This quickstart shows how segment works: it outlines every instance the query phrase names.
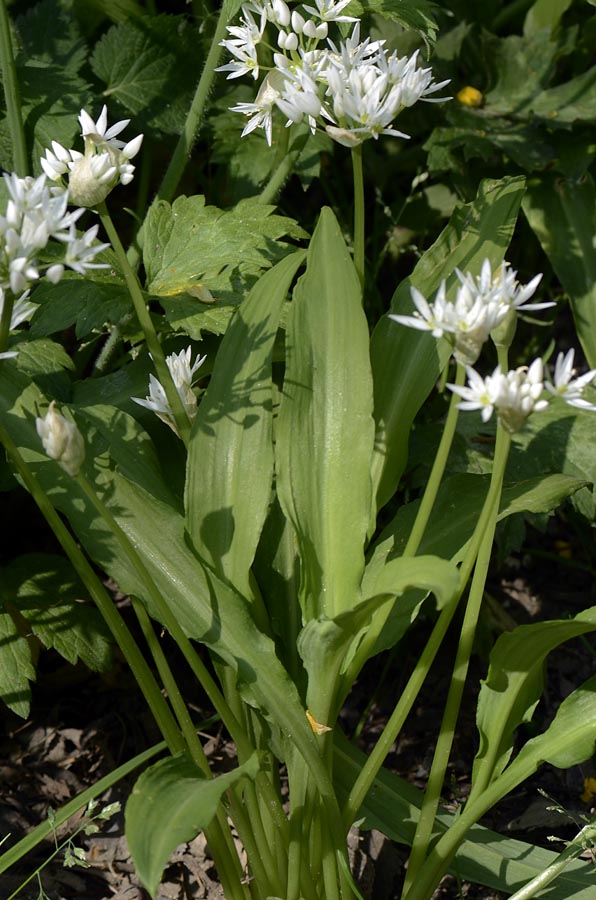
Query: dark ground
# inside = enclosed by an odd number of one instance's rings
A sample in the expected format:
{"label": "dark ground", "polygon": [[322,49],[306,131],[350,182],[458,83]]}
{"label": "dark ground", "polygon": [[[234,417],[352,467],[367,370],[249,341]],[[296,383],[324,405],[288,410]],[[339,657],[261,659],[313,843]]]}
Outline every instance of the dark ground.
{"label": "dark ground", "polygon": [[[0,811],[0,837],[10,833],[5,848],[45,818],[49,807],[57,808],[116,767],[160,739],[123,664],[102,677],[64,664],[50,652],[42,653],[30,719],[25,722],[3,710],[0,744],[0,776],[3,784]],[[535,620],[564,617],[595,604],[596,582],[585,554],[571,537],[564,520],[558,519],[546,537],[536,534],[530,540],[537,550],[509,557],[501,574],[489,580],[489,593],[459,730],[453,752],[446,801],[452,805],[464,800],[469,789],[469,773],[475,750],[474,697],[487,666],[483,648],[503,628]],[[18,894],[19,900],[149,900],[137,882],[122,832],[121,813],[103,825],[100,833],[90,838],[80,835],[75,844],[86,848],[89,868],[64,868],[61,854]],[[537,775],[497,807],[483,823],[508,835],[553,848],[549,835],[570,839],[578,830],[560,815],[547,812],[539,787],[572,813],[589,813],[591,804],[581,801],[585,778],[595,775],[592,763],[565,771],[542,766]],[[423,622],[407,640],[409,659],[402,648],[368,664],[342,717],[344,729],[351,735],[361,727],[359,745],[365,749],[373,745],[427,630]],[[454,642],[451,638],[436,663],[423,694],[386,764],[421,788],[427,776],[447,689]],[[158,900],[223,900],[202,837],[178,851],[166,872]],[[537,713],[539,731],[552,718],[561,700],[575,687],[594,674],[596,652],[588,640],[567,643],[549,657],[547,688]],[[377,870],[377,882],[368,895],[377,900],[397,898],[406,851],[376,835],[361,842],[362,853],[369,858],[368,873]],[[1,877],[0,897],[4,900],[53,852],[53,841],[47,841]],[[499,900],[499,893],[473,885],[459,885],[448,875],[435,895],[443,900]],[[211,726],[209,747],[212,758],[231,756],[217,725]],[[104,797],[103,802],[124,801],[134,781],[134,775]],[[194,711],[197,721],[210,714],[197,697]],[[59,829],[61,839],[75,829]]]}

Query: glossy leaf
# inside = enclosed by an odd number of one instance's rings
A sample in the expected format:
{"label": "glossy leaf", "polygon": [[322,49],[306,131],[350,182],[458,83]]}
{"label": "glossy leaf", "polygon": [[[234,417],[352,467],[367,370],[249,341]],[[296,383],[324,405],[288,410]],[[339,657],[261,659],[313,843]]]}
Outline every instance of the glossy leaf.
{"label": "glossy leaf", "polygon": [[[245,597],[200,564],[186,542],[184,518],[161,473],[153,467],[149,452],[141,466],[136,452],[149,440],[133,418],[107,405],[75,411],[75,418],[90,422],[85,431],[87,451],[85,474],[141,557],[144,568],[189,636],[200,639],[232,667],[240,690],[286,733],[292,735],[292,743],[314,766],[319,762],[316,744],[296,688],[277,655],[273,641],[256,625]],[[157,610],[152,606],[144,581],[121,550],[115,538],[98,518],[73,479],[43,453],[33,419],[48,403],[40,392],[9,360],[0,369],[0,419],[57,508],[64,512],[81,543],[95,562],[118,583],[121,589],[144,600],[151,614],[159,620]]]}
{"label": "glossy leaf", "polygon": [[526,15],[524,23],[524,34],[530,34],[545,28],[553,30],[558,26],[562,17],[565,12],[572,4],[573,0],[536,0]]}
{"label": "glossy leaf", "polygon": [[[416,331],[399,325],[386,316],[381,319],[372,336],[371,351],[374,385],[376,435],[372,473],[378,508],[382,507],[395,491],[406,464],[410,429],[416,414],[433,388],[449,354],[446,342],[438,342],[428,333]],[[456,210],[447,226],[434,244],[425,252],[411,276],[399,285],[392,300],[391,311],[411,314],[410,286],[415,286],[427,297],[431,298],[444,278],[452,293],[456,282],[455,267],[478,274],[485,257],[495,266],[502,261],[510,241],[525,187],[525,179],[517,177],[484,182],[475,201]]]}
{"label": "glossy leaf", "polygon": [[[557,857],[557,853],[499,834],[475,823],[471,826],[450,867],[450,871],[465,880],[511,894],[553,863]],[[423,797],[422,791],[395,774],[382,769],[360,810],[360,827],[366,829],[376,828],[393,840],[408,845],[412,843]],[[574,860],[548,889],[547,900],[592,900],[594,885],[594,875],[591,861]],[[364,763],[365,755],[336,733],[334,747],[334,769],[337,789],[345,797]],[[440,810],[434,832],[438,836],[451,828],[459,814]]]}
{"label": "glossy leaf", "polygon": [[27,640],[19,631],[13,618],[8,612],[0,610],[0,700],[14,712],[25,719],[29,714],[31,695],[30,682],[35,680],[36,675],[32,660],[31,649]]}
{"label": "glossy leaf", "polygon": [[374,437],[368,327],[362,307],[360,284],[336,220],[330,209],[323,209],[308,251],[307,270],[296,286],[287,327],[286,350],[287,363],[276,434],[277,491],[282,509],[293,524],[301,558],[304,611],[306,620],[324,614],[331,617],[356,605],[364,564],[364,546],[370,513],[371,493],[369,469]]}
{"label": "glossy leaf", "polygon": [[520,724],[530,721],[542,693],[544,681],[544,661],[547,655],[560,644],[574,637],[596,630],[596,608],[581,613],[573,620],[541,622],[522,626],[500,636],[491,653],[488,675],[481,687],[477,709],[477,725],[480,736],[480,747],[474,762],[472,792],[479,777],[485,786],[501,774],[511,755],[515,731]]}
{"label": "glossy leaf", "polygon": [[[437,599],[437,608],[442,608],[454,594],[458,583],[458,572],[456,567],[448,561],[429,556],[421,556],[416,558],[394,559],[385,565],[367,597],[355,607],[332,618],[313,619],[306,624],[299,637],[298,648],[309,676],[309,689],[308,706],[313,709],[312,695],[316,696],[324,708],[330,709],[335,696],[337,676],[351,664],[353,656],[357,653],[361,638],[375,613],[381,609],[387,617],[387,606],[393,605],[395,610],[394,627],[400,622],[402,634],[406,631],[423,599],[432,591]],[[360,658],[358,669],[366,662],[366,658]],[[424,589],[419,592],[412,591],[413,587]]]}
{"label": "glossy leaf", "polygon": [[[225,211],[206,204],[204,196],[182,197],[176,199],[172,205],[160,200],[151,206],[146,220],[143,255],[147,278],[147,291],[160,298],[168,320],[174,329],[184,331],[196,340],[200,338],[202,329],[223,334],[234,310],[261,274],[293,249],[282,239],[285,235],[301,239],[306,233],[291,219],[274,214],[274,208],[245,199],[231,210]],[[206,288],[212,293],[215,303],[201,303],[200,292]]]}
{"label": "glossy leaf", "polygon": [[590,175],[586,175],[581,182],[554,178],[545,176],[540,182],[531,184],[523,202],[523,209],[529,223],[539,240],[557,276],[570,298],[577,333],[590,366],[596,366],[596,250],[591,237],[596,231],[596,188]]}
{"label": "glossy leaf", "polygon": [[232,771],[212,779],[206,779],[187,755],[180,755],[159,761],[146,770],[138,779],[127,803],[125,812],[126,836],[139,878],[153,898],[156,894],[164,868],[176,847],[191,840],[208,826],[215,816],[223,794],[245,777],[255,778],[259,767],[258,758],[255,753],[247,762]]}
{"label": "glossy leaf", "polygon": [[283,305],[292,280],[306,254],[297,253],[287,257],[259,280],[232,320],[219,349],[209,386],[201,401],[192,431],[187,464],[186,499],[187,530],[197,551],[245,594],[249,594],[248,576],[270,501],[273,472],[271,360],[273,346]]}

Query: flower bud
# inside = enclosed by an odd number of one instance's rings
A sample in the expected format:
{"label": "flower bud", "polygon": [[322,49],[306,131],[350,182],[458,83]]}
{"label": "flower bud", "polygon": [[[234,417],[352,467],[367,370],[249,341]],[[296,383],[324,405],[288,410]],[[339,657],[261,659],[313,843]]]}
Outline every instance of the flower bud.
{"label": "flower bud", "polygon": [[51,401],[46,417],[36,419],[36,428],[46,454],[53,459],[70,475],[74,477],[78,474],[84,460],[85,452],[84,440],[76,425],[65,418],[55,410],[55,401]]}

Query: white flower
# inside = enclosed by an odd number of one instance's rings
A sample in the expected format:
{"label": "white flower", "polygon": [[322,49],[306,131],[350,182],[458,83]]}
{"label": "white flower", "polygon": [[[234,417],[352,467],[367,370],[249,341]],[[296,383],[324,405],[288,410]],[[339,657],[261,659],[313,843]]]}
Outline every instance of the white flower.
{"label": "white flower", "polygon": [[316,7],[304,6],[305,11],[325,22],[358,22],[357,18],[340,14],[342,11],[352,0],[339,0],[335,3],[334,0],[315,0]]}
{"label": "white flower", "polygon": [[[62,276],[65,264],[80,272],[89,267],[98,267],[102,264],[92,264],[91,260],[108,245],[93,244],[97,231],[97,226],[77,238],[75,223],[83,213],[83,208],[68,212],[68,192],[61,188],[48,186],[46,176],[20,178],[13,173],[4,175],[9,197],[4,216],[0,214],[0,290],[10,289],[15,295],[24,292],[32,282],[37,281],[44,274],[55,284]],[[49,243],[51,238],[65,245],[65,261],[49,265],[40,263],[39,256]],[[79,258],[80,250],[84,250],[83,259]]]}
{"label": "white flower", "polygon": [[525,302],[533,295],[542,275],[538,275],[523,287],[516,280],[516,273],[510,269],[507,263],[503,263],[493,277],[490,261],[485,259],[478,277],[455,270],[459,281],[454,302],[447,300],[445,282],[442,282],[433,303],[429,304],[416,288],[411,287],[411,295],[416,309],[413,316],[393,314],[389,317],[403,325],[421,330],[429,330],[435,338],[445,337],[452,342],[455,359],[465,365],[471,365],[478,359],[483,345],[490,335],[495,332],[511,312],[542,309],[554,305],[553,303],[529,304]]}
{"label": "white flower", "polygon": [[[178,354],[174,353],[166,357],[166,362],[180,398],[190,421],[192,422],[197,413],[197,399],[192,389],[193,375],[205,361],[206,355],[202,357],[198,356],[191,367],[191,357],[192,349],[190,345],[186,350],[182,350]],[[138,398],[131,398],[138,404],[152,411],[178,435],[173,413],[167,399],[166,393],[161,383],[152,373],[149,382],[149,393],[145,400]]]}
{"label": "white flower", "polygon": [[46,417],[36,419],[36,428],[46,453],[49,457],[57,461],[64,470],[71,476],[77,475],[83,463],[85,454],[84,440],[76,425],[68,420],[55,410],[55,401],[51,401]]}
{"label": "white flower", "polygon": [[58,181],[68,174],[69,197],[71,203],[84,207],[93,207],[101,203],[118,183],[127,184],[133,179],[134,167],[129,161],[139,152],[144,135],[139,135],[127,143],[117,138],[131,120],[122,120],[107,128],[107,108],[104,104],[97,122],[85,110],[81,110],[79,121],[85,146],[84,153],[62,147],[58,142],[52,141],[52,150],[46,150],[45,157],[40,158],[40,163],[49,180]]}
{"label": "white flower", "polygon": [[571,377],[575,374],[573,367],[574,357],[574,350],[570,349],[566,354],[559,353],[555,364],[554,385],[547,381],[545,387],[554,395],[560,397],[571,406],[586,410],[596,411],[596,405],[589,402],[582,397],[583,389],[596,378],[596,368],[576,378]]}
{"label": "white flower", "polygon": [[242,102],[231,108],[232,111],[240,112],[250,117],[242,132],[242,137],[260,127],[264,130],[268,144],[271,146],[272,140],[272,114],[276,103],[280,96],[285,84],[285,76],[277,70],[272,70],[266,77],[262,83],[254,103]]}
{"label": "white flower", "polygon": [[[9,330],[12,331],[29,318],[39,306],[28,300],[30,291],[26,290],[19,298],[14,301],[11,314],[11,320]],[[0,287],[0,317],[4,308],[5,296],[5,291]]]}
{"label": "white flower", "polygon": [[548,405],[548,401],[540,399],[544,391],[542,359],[538,358],[528,367],[521,367],[504,374],[498,365],[491,375],[483,379],[472,367],[466,367],[468,386],[446,385],[455,393],[462,397],[462,401],[458,404],[458,408],[464,410],[480,410],[483,421],[488,421],[495,409],[503,426],[511,433],[519,431],[531,413],[544,410]]}

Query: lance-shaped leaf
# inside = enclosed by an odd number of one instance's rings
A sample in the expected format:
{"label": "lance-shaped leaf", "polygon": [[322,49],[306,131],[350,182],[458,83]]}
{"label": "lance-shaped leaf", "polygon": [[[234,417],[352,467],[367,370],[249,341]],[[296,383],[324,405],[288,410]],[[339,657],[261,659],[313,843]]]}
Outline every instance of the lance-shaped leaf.
{"label": "lance-shaped leaf", "polygon": [[[380,320],[372,336],[371,351],[374,385],[374,412],[377,430],[372,470],[374,490],[377,496],[377,508],[383,506],[394,492],[404,469],[407,458],[410,429],[415,416],[432,389],[449,355],[449,349],[445,341],[437,342],[429,333],[416,331],[397,324],[385,316]],[[409,287],[414,286],[426,297],[432,299],[442,280],[447,279],[448,294],[454,290],[457,281],[454,271],[456,267],[463,271],[478,274],[483,261],[488,258],[494,268],[502,261],[512,236],[525,186],[523,177],[483,182],[475,202],[456,209],[449,223],[434,244],[425,252],[411,276],[399,285],[392,300],[391,313],[411,314],[413,308]]]}
{"label": "lance-shaped leaf", "polygon": [[[547,868],[557,859],[557,853],[497,833],[479,825],[472,825],[449,870],[462,879],[511,894]],[[408,845],[412,844],[423,798],[422,792],[400,777],[382,769],[360,810],[360,829],[376,828],[393,840]],[[594,887],[593,865],[589,860],[571,862],[548,891],[548,900],[592,900]],[[334,730],[334,779],[341,798],[346,797],[365,761],[365,755]],[[438,836],[452,827],[460,812],[455,813],[439,810],[434,832]]]}
{"label": "lance-shaped leaf", "polygon": [[38,389],[12,365],[0,366],[0,419],[38,480],[59,509],[63,511],[87,552],[126,592],[144,599],[151,614],[159,621],[159,613],[151,601],[143,575],[149,575],[188,635],[204,642],[234,668],[240,689],[286,734],[292,734],[292,741],[313,767],[321,767],[316,744],[296,688],[277,656],[273,641],[257,627],[246,598],[201,565],[186,542],[183,516],[168,498],[168,491],[158,472],[154,477],[149,455],[137,472],[134,466],[135,447],[149,440],[136,421],[118,410],[105,406],[76,412],[80,418],[103,418],[103,426],[84,429],[87,449],[85,473],[142,560],[142,572],[135,568],[106,524],[101,521],[75,481],[43,453],[33,419],[48,403]]}
{"label": "lance-shaped leaf", "polygon": [[557,276],[570,298],[577,333],[590,366],[596,366],[596,251],[592,238],[596,230],[596,189],[591,176],[585,175],[581,181],[550,178],[544,176],[540,182],[531,185],[523,202],[523,210],[531,227],[538,238]]}
{"label": "lance-shaped leaf", "polygon": [[530,721],[543,691],[545,657],[565,640],[596,630],[596,607],[579,614],[574,620],[550,621],[520,626],[512,632],[501,635],[491,653],[488,675],[480,690],[477,709],[477,725],[480,736],[480,747],[474,762],[473,773],[472,798],[479,782],[484,787],[500,775],[511,755],[515,730],[521,723]]}
{"label": "lance-shaped leaf", "polygon": [[371,505],[370,462],[374,437],[368,327],[362,307],[360,284],[335,217],[329,208],[323,210],[308,251],[307,271],[297,284],[288,322],[285,377],[276,436],[276,464],[280,504],[295,529],[302,565],[302,595],[307,619],[323,614],[333,616],[357,603],[364,562],[364,546]]}
{"label": "lance-shaped leaf", "polygon": [[287,257],[259,280],[235,315],[220,346],[209,386],[200,404],[192,431],[187,464],[186,499],[187,530],[197,551],[245,594],[249,595],[248,576],[270,501],[273,472],[271,360],[273,346],[284,301],[292,280],[305,255],[300,252]]}
{"label": "lance-shaped leaf", "polygon": [[[476,526],[489,486],[490,476],[459,474],[448,479],[441,485],[430,521],[420,547],[420,553],[434,554],[444,559],[460,561]],[[561,501],[585,485],[585,480],[565,475],[553,475],[530,479],[505,487],[502,494],[498,521],[518,512],[549,512],[558,506]],[[382,534],[366,567],[362,588],[365,596],[373,596],[387,564],[399,559],[410,533],[420,504],[418,500],[401,507],[395,517]],[[374,614],[372,627],[377,629],[379,635],[374,653],[392,647],[403,634],[402,604],[411,606],[412,621],[427,593],[417,590],[407,591],[385,620],[380,624],[374,620],[382,618],[383,612]]]}
{"label": "lance-shaped leaf", "polygon": [[255,778],[259,768],[258,757],[255,753],[242,765],[230,772],[208,780],[185,753],[159,761],[146,770],[137,781],[126,806],[126,836],[139,878],[152,897],[156,895],[163,871],[171,855],[179,845],[190,841],[208,826],[215,816],[223,794],[243,778]]}
{"label": "lance-shaped leaf", "polygon": [[530,776],[545,762],[560,768],[567,768],[585,761],[593,755],[596,739],[596,677],[584,683],[563,701],[552,723],[545,732],[527,742],[513,761],[500,776],[468,803],[455,823],[438,841],[425,861],[425,865],[412,889],[412,897],[418,900],[430,896],[469,830],[488,810]]}
{"label": "lance-shaped leaf", "polygon": [[[406,631],[420,604],[431,590],[435,595],[438,608],[442,608],[454,594],[458,581],[458,570],[451,562],[431,556],[422,556],[413,558],[396,558],[386,563],[375,583],[374,592],[352,609],[333,617],[313,619],[306,624],[299,637],[298,648],[309,676],[307,704],[315,716],[323,710],[332,717],[338,711],[333,709],[338,675],[348,667],[373,616],[378,610],[387,616],[387,607],[394,604],[395,622],[401,622],[402,634]],[[365,663],[365,658],[359,660],[359,669]]]}

